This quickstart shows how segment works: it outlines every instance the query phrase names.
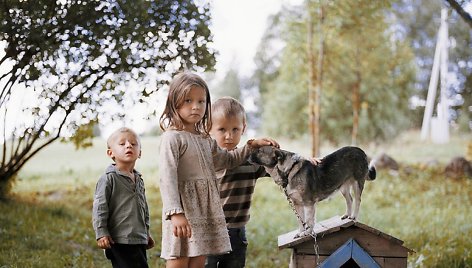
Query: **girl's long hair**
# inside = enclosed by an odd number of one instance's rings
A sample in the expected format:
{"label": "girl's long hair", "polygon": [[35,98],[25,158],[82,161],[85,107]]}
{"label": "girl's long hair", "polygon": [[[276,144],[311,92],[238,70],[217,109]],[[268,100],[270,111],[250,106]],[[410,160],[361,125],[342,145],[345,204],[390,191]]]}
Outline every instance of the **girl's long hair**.
{"label": "girl's long hair", "polygon": [[211,101],[208,87],[205,81],[199,76],[190,72],[183,72],[176,75],[172,80],[169,86],[169,92],[165,108],[160,118],[160,128],[165,131],[170,128],[173,128],[179,130],[183,130],[184,126],[182,120],[177,111],[183,104],[186,96],[192,87],[196,86],[204,89],[206,93],[206,102],[205,113],[201,121],[195,124],[195,130],[200,134],[208,136],[211,128]]}

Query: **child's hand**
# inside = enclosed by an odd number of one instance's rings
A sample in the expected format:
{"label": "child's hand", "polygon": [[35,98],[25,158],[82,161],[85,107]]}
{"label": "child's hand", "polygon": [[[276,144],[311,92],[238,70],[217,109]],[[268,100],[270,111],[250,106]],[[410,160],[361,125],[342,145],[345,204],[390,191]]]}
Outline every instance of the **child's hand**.
{"label": "child's hand", "polygon": [[260,139],[255,139],[250,141],[250,146],[254,148],[258,148],[264,146],[273,146],[277,148],[280,148],[279,144],[273,139],[268,137]]}
{"label": "child's hand", "polygon": [[114,244],[114,242],[111,236],[105,236],[103,237],[102,237],[97,240],[97,244],[100,248],[105,249],[110,249],[112,244]]}
{"label": "child's hand", "polygon": [[322,162],[322,158],[316,158],[315,157],[307,159],[314,165],[317,165],[321,163]]}
{"label": "child's hand", "polygon": [[150,249],[154,247],[155,243],[155,242],[151,236],[149,235],[148,239],[148,243],[147,244],[146,249]]}
{"label": "child's hand", "polygon": [[175,214],[171,216],[171,220],[173,227],[173,234],[177,237],[181,237],[179,238],[185,237],[190,238],[191,236],[191,227],[186,218],[184,214]]}

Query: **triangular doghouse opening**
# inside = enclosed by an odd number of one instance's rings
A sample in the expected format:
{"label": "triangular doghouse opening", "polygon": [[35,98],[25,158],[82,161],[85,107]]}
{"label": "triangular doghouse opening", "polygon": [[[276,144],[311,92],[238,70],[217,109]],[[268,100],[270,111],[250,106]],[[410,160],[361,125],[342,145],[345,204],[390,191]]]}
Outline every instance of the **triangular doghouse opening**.
{"label": "triangular doghouse opening", "polygon": [[361,268],[353,259],[349,259],[347,262],[340,266],[340,268]]}
{"label": "triangular doghouse opening", "polygon": [[351,238],[347,242],[337,249],[334,253],[321,263],[320,268],[332,268],[336,267],[343,268],[353,268],[357,267],[362,268],[381,268],[375,261],[355,240]]}

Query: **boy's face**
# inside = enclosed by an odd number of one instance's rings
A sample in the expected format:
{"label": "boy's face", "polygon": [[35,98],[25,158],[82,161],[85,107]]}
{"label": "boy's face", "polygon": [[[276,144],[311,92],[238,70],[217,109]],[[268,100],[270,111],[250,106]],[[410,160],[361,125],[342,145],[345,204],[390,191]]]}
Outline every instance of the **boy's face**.
{"label": "boy's face", "polygon": [[244,123],[242,116],[236,116],[226,117],[216,115],[212,117],[212,127],[210,131],[212,138],[216,140],[219,147],[231,150],[235,149],[240,141],[241,137],[245,130],[246,125]]}
{"label": "boy's face", "polygon": [[111,158],[118,164],[125,163],[123,164],[129,163],[127,164],[134,163],[141,155],[141,150],[139,142],[137,138],[133,133],[129,132],[122,132],[124,133],[119,133],[110,139],[109,144],[109,148],[107,151],[107,155]]}

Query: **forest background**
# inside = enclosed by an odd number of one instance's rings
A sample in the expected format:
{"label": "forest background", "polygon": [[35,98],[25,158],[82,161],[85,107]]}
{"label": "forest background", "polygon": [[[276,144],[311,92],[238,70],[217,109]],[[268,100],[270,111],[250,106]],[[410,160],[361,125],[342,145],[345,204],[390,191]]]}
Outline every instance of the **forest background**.
{"label": "forest background", "polygon": [[[226,95],[240,99],[248,109],[249,135],[270,135],[281,141],[283,147],[309,156],[309,61],[307,50],[308,13],[319,19],[321,4],[323,8],[323,31],[315,31],[313,38],[315,56],[320,51],[319,42],[323,37],[323,69],[320,114],[321,156],[342,145],[358,144],[371,155],[387,152],[395,157],[405,169],[395,176],[387,172],[366,191],[363,222],[400,238],[417,252],[409,259],[410,266],[467,267],[472,266],[469,237],[472,229],[468,222],[472,191],[468,179],[444,180],[443,166],[453,157],[463,155],[470,160],[472,97],[472,29],[470,22],[449,5],[451,1],[307,1],[294,5],[287,4],[268,19],[265,33],[254,56],[255,70],[249,74],[235,64],[222,76],[217,76],[218,53],[212,45],[212,3],[185,1],[143,1],[139,4],[113,0],[91,2],[73,1],[47,1],[41,2],[7,1],[1,8],[1,79],[0,110],[2,146],[0,173],[0,191],[2,211],[0,226],[0,266],[5,267],[42,267],[50,262],[60,267],[102,267],[104,259],[94,245],[89,213],[95,180],[107,163],[102,144],[110,129],[118,125],[139,126],[149,157],[140,166],[149,178],[150,198],[153,207],[159,207],[156,150],[160,133],[157,122],[167,91],[166,84],[175,72],[183,68],[191,69],[203,75],[210,85],[213,99]],[[448,8],[449,38],[449,57],[447,95],[450,109],[450,143],[439,145],[418,139],[432,66],[442,7]],[[289,255],[277,255],[274,234],[289,231],[296,223],[284,221],[291,213],[279,190],[268,180],[262,180],[256,194],[254,218],[250,238],[254,243],[249,264],[252,268],[286,264]],[[261,211],[272,210],[281,205],[284,214],[271,225],[261,220]],[[326,218],[333,211],[342,211],[340,200],[333,200],[319,217]],[[153,213],[153,231],[159,241],[160,216],[157,208]],[[453,1],[461,6],[470,17],[470,5],[465,1]],[[354,136],[353,115],[358,113],[358,125]],[[64,248],[58,248],[53,241],[66,241]],[[416,225],[419,220],[432,217],[431,221]],[[151,258],[156,265],[160,265],[154,251]],[[83,163],[85,159],[92,160],[93,167]],[[444,203],[437,202],[438,195],[444,198]],[[387,191],[393,195],[381,195]]]}

